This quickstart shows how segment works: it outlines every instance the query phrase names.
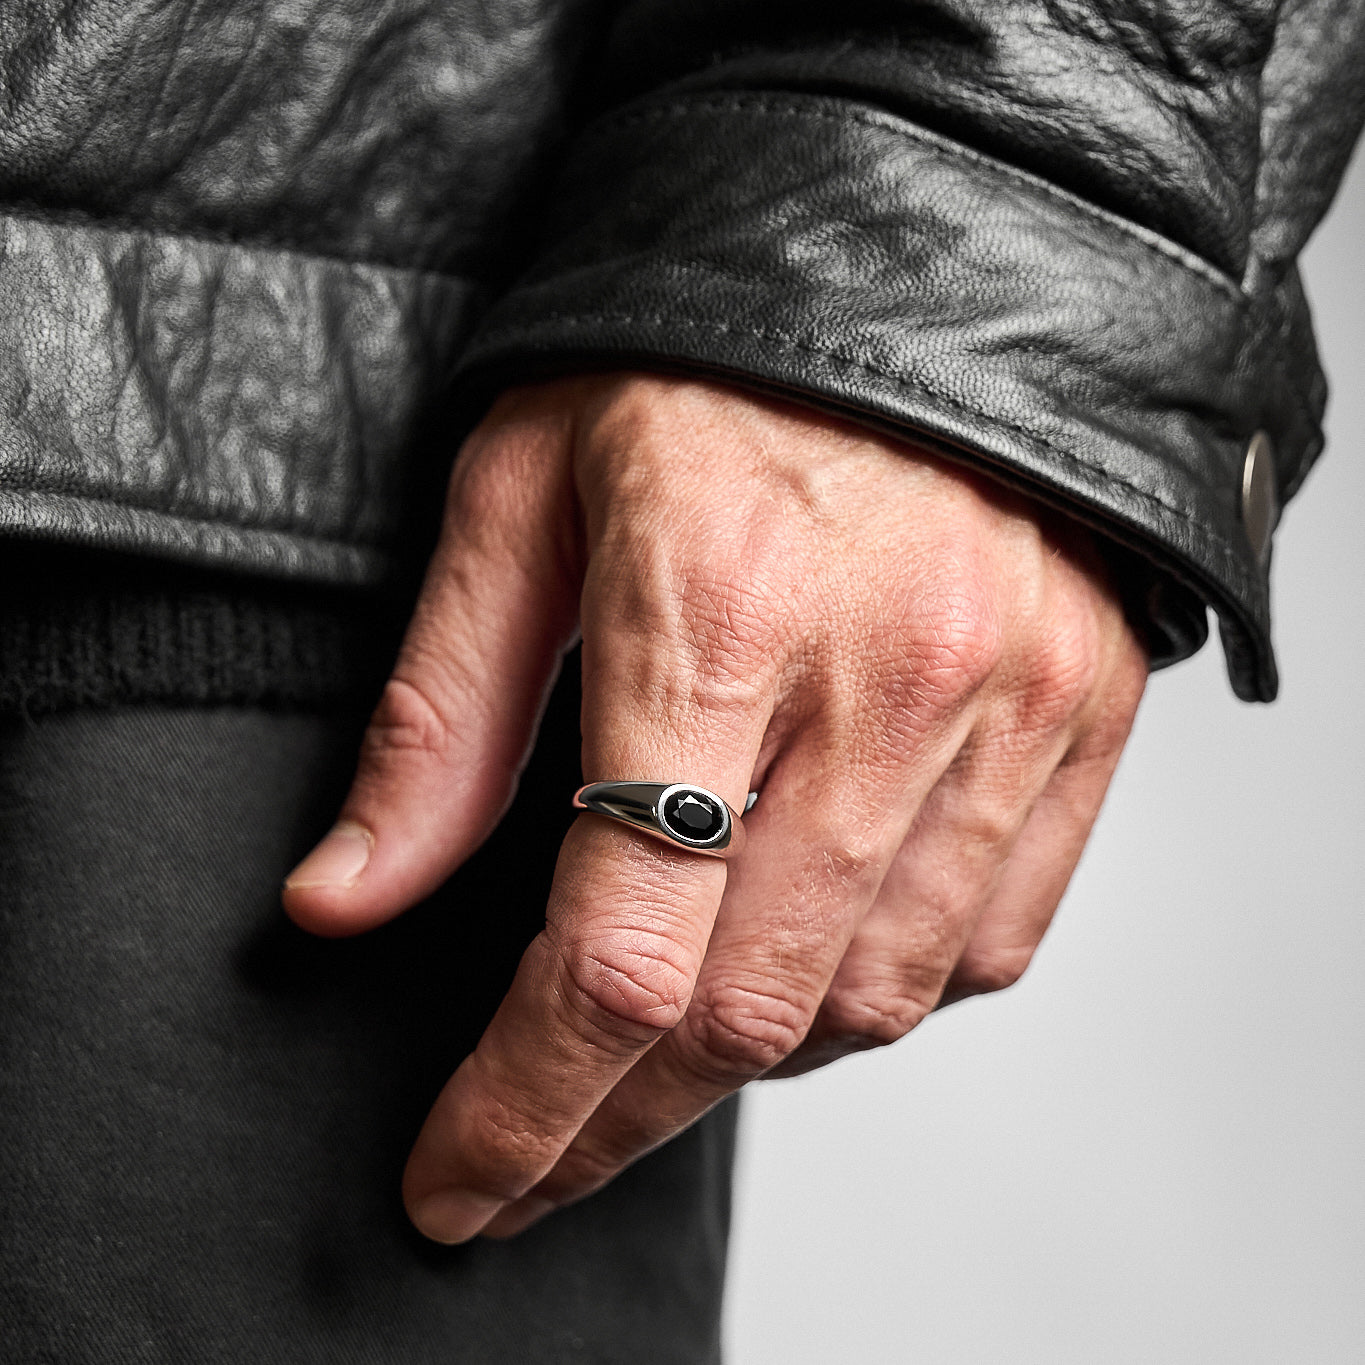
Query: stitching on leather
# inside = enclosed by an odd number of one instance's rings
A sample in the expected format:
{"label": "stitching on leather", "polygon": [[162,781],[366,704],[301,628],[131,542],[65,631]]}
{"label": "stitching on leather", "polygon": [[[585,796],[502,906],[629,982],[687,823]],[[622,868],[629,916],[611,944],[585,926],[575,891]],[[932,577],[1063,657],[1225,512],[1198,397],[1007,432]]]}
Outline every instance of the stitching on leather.
{"label": "stitching on leather", "polygon": [[1248,295],[1236,282],[1208,262],[1175,242],[1018,168],[994,158],[966,144],[954,142],[888,114],[853,106],[841,111],[754,96],[708,97],[668,105],[628,111],[605,119],[588,136],[633,125],[682,117],[697,110],[721,113],[759,113],[840,124],[857,123],[919,144],[946,160],[968,160],[1006,179],[1051,199],[1123,233],[1128,239],[1159,255],[1226,295],[1240,307],[1248,303]]}
{"label": "stitching on leather", "polygon": [[354,267],[388,273],[432,279],[443,284],[472,284],[470,275],[361,257],[354,257],[308,249],[266,238],[238,238],[225,233],[169,227],[115,216],[98,216],[75,210],[64,212],[16,203],[0,203],[0,223],[9,220],[75,233],[86,231],[112,236],[163,238],[171,241],[210,246],[236,251],[270,253],[316,263]]}
{"label": "stitching on leather", "polygon": [[[1227,540],[1186,509],[1169,504],[1149,490],[1097,466],[1056,445],[1022,425],[972,407],[922,381],[910,379],[834,350],[814,346],[784,332],[723,323],[653,314],[595,312],[568,314],[552,312],[541,315],[541,320],[576,326],[598,323],[623,323],[686,328],[752,337],[848,366],[888,381],[905,390],[922,393],[970,417],[982,419],[1021,435],[1030,445],[1106,483],[1123,487],[1138,497],[1186,523],[1219,555],[1237,586],[1245,588],[1258,604],[1264,603],[1265,588],[1247,574],[1241,559]],[[479,341],[478,350],[484,349],[491,337],[514,336],[527,330],[515,325],[492,329]]]}

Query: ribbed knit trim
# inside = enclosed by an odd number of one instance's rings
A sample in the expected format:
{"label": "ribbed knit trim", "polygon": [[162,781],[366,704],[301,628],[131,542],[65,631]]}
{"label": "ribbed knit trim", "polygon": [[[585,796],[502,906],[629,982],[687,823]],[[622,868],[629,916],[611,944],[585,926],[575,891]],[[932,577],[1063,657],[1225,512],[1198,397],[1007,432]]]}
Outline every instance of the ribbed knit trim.
{"label": "ribbed knit trim", "polygon": [[33,715],[67,709],[144,703],[235,704],[314,710],[360,699],[380,686],[392,659],[401,616],[372,593],[285,584],[114,555],[47,546],[10,543],[0,547],[0,713]]}

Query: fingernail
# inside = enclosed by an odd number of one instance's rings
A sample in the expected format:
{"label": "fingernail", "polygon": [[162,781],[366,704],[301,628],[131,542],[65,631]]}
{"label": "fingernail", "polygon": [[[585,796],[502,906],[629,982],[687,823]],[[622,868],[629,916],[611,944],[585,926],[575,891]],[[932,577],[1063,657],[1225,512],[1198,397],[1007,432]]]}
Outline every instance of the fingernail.
{"label": "fingernail", "polygon": [[497,1213],[481,1231],[481,1235],[495,1239],[510,1238],[517,1235],[556,1210],[557,1206],[554,1201],[537,1196],[524,1196]]}
{"label": "fingernail", "polygon": [[374,841],[371,832],[354,821],[342,821],[336,825],[286,879],[285,886],[290,888],[351,887],[357,882],[370,860]]}
{"label": "fingernail", "polygon": [[467,1241],[479,1232],[492,1216],[505,1206],[506,1201],[493,1196],[480,1195],[461,1190],[447,1189],[424,1197],[409,1210],[410,1217],[419,1232],[431,1240],[444,1244],[451,1245]]}

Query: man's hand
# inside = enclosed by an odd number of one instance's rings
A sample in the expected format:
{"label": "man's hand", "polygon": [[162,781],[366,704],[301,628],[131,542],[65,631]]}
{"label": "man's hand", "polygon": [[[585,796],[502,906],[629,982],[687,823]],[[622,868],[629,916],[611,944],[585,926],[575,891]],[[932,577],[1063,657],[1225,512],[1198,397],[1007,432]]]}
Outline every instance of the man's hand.
{"label": "man's hand", "polygon": [[508,804],[561,655],[582,629],[584,779],[689,780],[718,792],[737,810],[756,789],[743,854],[729,863],[688,854],[599,816],[581,815],[561,850],[545,923],[482,1040],[444,1088],[417,1140],[404,1179],[405,1202],[418,1229],[443,1243],[516,1232],[556,1206],[586,1195],[754,1077],[795,1073],[903,1036],[940,1002],[1012,984],[1042,937],[1086,840],[1137,707],[1148,668],[1085,530],[1018,495],[922,451],[805,410],[714,385],[639,375],[569,380],[506,394],[465,446],[453,477],[443,534],[398,663],[373,719],[340,824],[288,881],[285,907],[304,928],[336,936],[374,927],[432,891],[488,836]]}

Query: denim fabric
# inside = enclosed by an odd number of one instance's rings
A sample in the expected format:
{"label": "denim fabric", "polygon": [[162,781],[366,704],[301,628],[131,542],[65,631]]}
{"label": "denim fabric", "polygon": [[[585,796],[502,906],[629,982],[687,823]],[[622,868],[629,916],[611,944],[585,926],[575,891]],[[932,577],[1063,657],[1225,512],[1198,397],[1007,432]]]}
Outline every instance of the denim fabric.
{"label": "denim fabric", "polygon": [[277,908],[280,878],[330,822],[348,778],[359,721],[228,708],[91,710],[2,722],[0,753],[0,1356],[8,1365],[223,1362],[475,1363],[716,1361],[735,1110],[729,1105],[595,1196],[513,1241],[444,1249],[426,1243],[406,1225],[397,1189],[405,1151],[440,1084],[474,1042],[538,924],[577,769],[576,697],[561,689],[517,804],[492,842],[433,900],[380,931],[351,941],[317,941],[292,927]]}

